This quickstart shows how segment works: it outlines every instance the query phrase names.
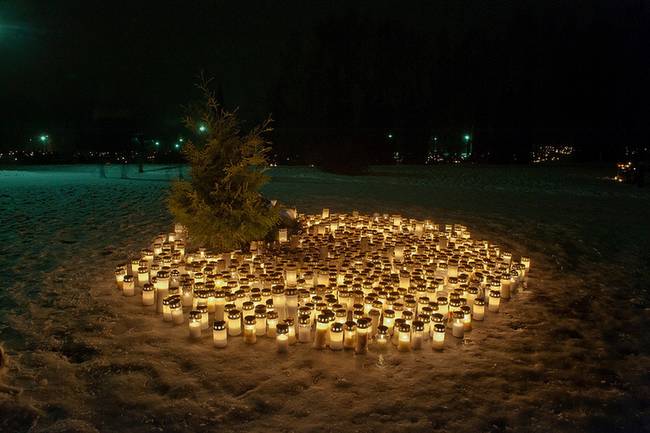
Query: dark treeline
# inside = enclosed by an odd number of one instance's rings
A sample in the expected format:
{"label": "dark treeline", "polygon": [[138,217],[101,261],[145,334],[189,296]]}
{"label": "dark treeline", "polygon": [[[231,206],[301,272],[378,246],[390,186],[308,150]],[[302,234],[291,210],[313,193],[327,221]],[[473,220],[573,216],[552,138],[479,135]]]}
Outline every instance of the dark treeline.
{"label": "dark treeline", "polygon": [[[383,163],[399,160],[422,163],[434,145],[456,147],[465,133],[470,135],[475,159],[493,161],[526,161],[534,145],[556,144],[576,146],[578,160],[620,159],[627,149],[648,147],[646,102],[650,94],[650,55],[650,10],[644,0],[535,1],[531,0],[469,1],[411,1],[309,2],[297,1],[246,3],[217,1],[179,7],[161,3],[134,2],[127,5],[78,8],[75,1],[64,2],[40,23],[44,33],[33,33],[28,41],[5,39],[3,55],[14,67],[0,70],[0,79],[9,84],[0,112],[5,122],[0,126],[0,148],[14,148],[46,130],[51,137],[50,146],[59,151],[87,149],[147,150],[145,143],[159,138],[167,150],[181,134],[182,106],[195,97],[190,87],[200,69],[211,75],[227,109],[239,108],[240,117],[255,125],[270,112],[275,120],[274,149],[279,161],[333,165]],[[39,9],[35,0],[21,2],[27,12]]]}

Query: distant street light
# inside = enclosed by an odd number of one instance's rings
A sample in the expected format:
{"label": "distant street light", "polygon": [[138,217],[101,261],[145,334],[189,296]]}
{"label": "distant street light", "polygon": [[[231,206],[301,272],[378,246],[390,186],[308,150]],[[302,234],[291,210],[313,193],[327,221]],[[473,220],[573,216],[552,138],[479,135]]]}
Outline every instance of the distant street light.
{"label": "distant street light", "polygon": [[469,134],[465,134],[463,137],[464,141],[467,142],[470,140],[471,136]]}
{"label": "distant street light", "polygon": [[158,141],[156,141],[154,142],[155,146],[160,146],[160,142]]}
{"label": "distant street light", "polygon": [[179,143],[175,143],[175,148],[178,149],[180,148],[180,144]]}
{"label": "distant street light", "polygon": [[44,134],[40,135],[39,139],[42,143],[46,143],[48,141],[49,137],[47,134]]}
{"label": "distant street light", "polygon": [[388,133],[388,138],[391,139],[393,138],[393,134],[392,133]]}
{"label": "distant street light", "polygon": [[205,125],[201,124],[200,126],[199,124],[198,131],[201,133],[203,133],[207,131],[207,127]]}

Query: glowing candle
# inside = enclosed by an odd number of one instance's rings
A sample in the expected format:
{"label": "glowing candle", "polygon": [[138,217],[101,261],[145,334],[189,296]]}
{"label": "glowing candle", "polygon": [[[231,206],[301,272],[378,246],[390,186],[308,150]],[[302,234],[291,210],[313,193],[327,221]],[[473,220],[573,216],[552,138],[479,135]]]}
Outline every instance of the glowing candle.
{"label": "glowing candle", "polygon": [[317,318],[315,334],[313,348],[318,349],[325,349],[327,342],[327,338],[328,332],[329,320],[328,316],[324,314],[320,314]]}
{"label": "glowing candle", "polygon": [[244,340],[246,344],[256,344],[256,319],[254,315],[249,315],[244,317]]}
{"label": "glowing candle", "polygon": [[455,311],[453,315],[452,335],[457,338],[464,338],[464,315],[462,311]]}
{"label": "glowing candle", "polygon": [[384,351],[387,349],[388,343],[390,337],[387,326],[381,325],[377,327],[377,332],[374,337],[375,348],[379,351]]}
{"label": "glowing candle", "polygon": [[297,269],[295,265],[289,265],[285,270],[285,284],[290,287],[296,286],[297,282]]}
{"label": "glowing candle", "polygon": [[241,334],[241,314],[239,310],[233,308],[228,314],[228,336],[237,336]]}
{"label": "glowing candle", "polygon": [[272,295],[273,305],[274,311],[278,311],[279,319],[283,319],[286,317],[285,310],[285,287],[281,285],[277,285],[272,288]]}
{"label": "glowing candle", "polygon": [[474,301],[478,296],[479,291],[478,287],[473,286],[468,288],[467,293],[467,305],[472,306],[474,302]]}
{"label": "glowing candle", "polygon": [[288,326],[285,322],[277,325],[276,331],[277,331],[276,341],[277,353],[287,353],[289,345],[288,340]]}
{"label": "glowing candle", "polygon": [[321,218],[323,219],[325,219],[329,218],[330,214],[330,212],[329,208],[324,208],[322,209]]}
{"label": "glowing candle", "polygon": [[380,319],[381,313],[379,310],[375,309],[370,309],[372,310],[369,312],[370,320],[371,318],[370,337],[371,337],[375,335],[377,328],[380,324]]}
{"label": "glowing candle", "polygon": [[120,265],[116,267],[115,273],[117,288],[121,290],[122,288],[124,276],[127,275],[127,271],[125,265]]}
{"label": "glowing candle", "polygon": [[170,304],[169,307],[171,311],[172,320],[175,325],[183,324],[184,319],[181,300],[179,298],[175,298]]}
{"label": "glowing candle", "polygon": [[464,331],[466,332],[471,331],[472,327],[472,321],[471,323],[472,318],[471,307],[465,305],[461,307],[461,311],[463,314],[463,319]]}
{"label": "glowing candle", "polygon": [[356,323],[353,321],[349,321],[345,323],[344,330],[344,348],[350,350],[355,348],[356,342]]}
{"label": "glowing candle", "polygon": [[424,328],[425,330],[424,322],[416,319],[413,323],[413,332],[411,344],[413,350],[421,350],[422,348],[424,337]]}
{"label": "glowing candle", "polygon": [[143,285],[147,283],[149,283],[149,271],[148,267],[144,266],[146,267],[139,267],[137,271],[138,279],[138,283],[139,285]]}
{"label": "glowing candle", "polygon": [[330,339],[329,343],[330,349],[334,351],[338,351],[343,349],[343,337],[344,325],[336,322],[331,325],[330,332]]}
{"label": "glowing candle", "polygon": [[264,336],[266,333],[267,321],[266,316],[267,318],[267,313],[263,310],[260,309],[255,312],[256,322],[256,335],[259,336]]}
{"label": "glowing candle", "polygon": [[213,342],[214,346],[218,348],[222,348],[226,347],[227,343],[227,329],[226,322],[222,320],[215,320],[213,326]]}
{"label": "glowing candle", "polygon": [[189,283],[183,283],[181,287],[182,287],[182,302],[183,306],[189,307],[193,307],[193,296],[194,298],[192,285]]}
{"label": "glowing candle", "polygon": [[398,343],[397,347],[398,351],[402,352],[406,352],[411,350],[411,327],[408,323],[404,323],[399,326],[398,333]]}
{"label": "glowing candle", "polygon": [[477,321],[481,321],[484,320],[485,308],[485,300],[482,298],[476,298],[472,306],[472,316],[473,320]]}
{"label": "glowing candle", "polygon": [[157,274],[155,284],[157,303],[157,310],[159,313],[163,311],[162,302],[163,299],[168,296],[169,286],[169,273],[166,271],[158,271]]}
{"label": "glowing candle", "polygon": [[311,342],[311,315],[301,315],[298,320],[299,324],[299,333],[298,338],[300,343],[307,343]]}
{"label": "glowing candle", "polygon": [[394,322],[395,320],[395,313],[392,309],[388,309],[383,311],[383,326],[387,327],[389,335],[393,333]]}
{"label": "glowing candle", "polygon": [[284,322],[288,327],[288,339],[289,345],[293,345],[297,343],[297,339],[295,323],[293,319],[291,318],[285,318]]}
{"label": "glowing candle", "polygon": [[[267,327],[266,335],[271,338],[275,338],[277,333],[278,320],[278,316],[277,312],[273,311],[268,311],[266,319]],[[287,328],[287,334],[288,332],[288,326]],[[287,340],[288,342],[288,335]]]}
{"label": "glowing candle", "polygon": [[442,350],[444,346],[444,342],[446,330],[446,326],[440,323],[436,323],[433,328],[434,328],[432,342],[432,348],[435,350]]}
{"label": "glowing candle", "polygon": [[155,294],[154,287],[151,283],[147,283],[143,286],[142,291],[142,301],[143,305],[147,306],[151,306],[155,304]]}
{"label": "glowing candle", "polygon": [[278,239],[280,243],[283,243],[288,241],[288,233],[286,228],[281,228],[283,229],[279,229],[278,234]]}
{"label": "glowing candle", "polygon": [[201,326],[201,313],[195,310],[191,310],[189,314],[189,332],[190,338],[195,339],[199,339],[201,336],[202,327]]}
{"label": "glowing candle", "polygon": [[161,301],[162,307],[162,309],[163,321],[167,322],[171,322],[172,320],[171,310],[169,306],[174,297],[170,296],[167,296]]}
{"label": "glowing candle", "polygon": [[202,330],[208,330],[209,328],[209,314],[207,305],[206,305],[201,304],[197,306],[196,310],[200,312],[201,312],[202,316],[201,322],[202,328]]}
{"label": "glowing candle", "polygon": [[370,322],[370,319],[364,318],[358,320],[357,325],[355,352],[355,354],[363,354],[367,353]]}
{"label": "glowing candle", "polygon": [[287,317],[291,318],[295,318],[297,313],[298,305],[298,299],[297,290],[294,288],[287,288],[285,291],[285,304]]}
{"label": "glowing candle", "polygon": [[135,294],[135,284],[134,279],[132,275],[125,275],[123,278],[123,283],[122,287],[123,295],[128,297],[136,295]]}
{"label": "glowing candle", "polygon": [[488,304],[488,311],[491,312],[497,312],[499,311],[500,299],[500,292],[496,290],[490,290]]}
{"label": "glowing candle", "polygon": [[391,339],[391,343],[396,346],[398,345],[399,337],[399,330],[401,325],[405,324],[405,323],[404,319],[400,318],[401,319],[395,319],[395,324],[393,329],[393,333]]}

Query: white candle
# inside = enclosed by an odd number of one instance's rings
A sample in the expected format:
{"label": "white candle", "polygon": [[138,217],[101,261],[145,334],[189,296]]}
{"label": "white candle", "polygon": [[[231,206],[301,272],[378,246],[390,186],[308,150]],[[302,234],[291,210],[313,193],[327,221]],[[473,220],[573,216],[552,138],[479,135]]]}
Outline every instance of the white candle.
{"label": "white candle", "polygon": [[147,306],[151,306],[155,304],[155,291],[153,285],[149,283],[147,283],[143,286],[142,293],[142,301],[143,305]]}
{"label": "white candle", "polygon": [[222,348],[226,347],[227,343],[227,329],[226,322],[222,320],[216,320],[213,325],[213,342],[214,346],[218,348]]}
{"label": "white candle", "polygon": [[374,337],[375,348],[379,351],[384,351],[387,349],[388,343],[390,336],[388,332],[388,327],[381,325],[377,327],[377,332]]}
{"label": "white candle", "polygon": [[201,313],[195,310],[191,310],[189,314],[189,328],[190,338],[195,339],[199,339],[201,336]]}
{"label": "white candle", "polygon": [[249,315],[244,318],[244,340],[246,344],[256,344],[256,320],[255,316]]}
{"label": "white candle", "polygon": [[438,323],[434,325],[434,331],[432,341],[432,348],[436,350],[442,350],[444,346],[444,341],[445,337],[446,329],[445,325]]}
{"label": "white candle", "polygon": [[255,313],[256,321],[256,335],[259,336],[264,336],[266,333],[267,321],[266,316],[267,318],[267,315],[265,311],[260,310]]}
{"label": "white candle", "polygon": [[413,333],[412,337],[411,346],[413,350],[421,350],[422,348],[424,337],[424,322],[420,321],[421,320],[417,320],[413,322]]}
{"label": "white candle", "polygon": [[350,350],[355,348],[356,342],[356,323],[353,321],[349,321],[345,323],[344,332],[344,348]]}
{"label": "white candle", "polygon": [[311,319],[310,315],[301,315],[299,318],[299,329],[298,327],[299,333],[298,338],[299,342],[303,343],[307,343],[311,342]]}
{"label": "white candle", "polygon": [[[277,334],[278,316],[277,312],[273,311],[268,311],[266,319],[267,326],[266,335],[271,338],[275,338]],[[287,332],[288,334],[288,327]]]}
{"label": "white candle", "polygon": [[452,335],[457,338],[464,338],[464,314],[460,311],[455,311],[454,314],[452,330]]}
{"label": "white candle", "polygon": [[132,275],[125,275],[123,278],[123,286],[122,284],[123,295],[128,297],[136,295],[135,294],[135,284],[134,279]]}
{"label": "white candle", "polygon": [[410,351],[411,347],[411,327],[408,323],[403,323],[398,330],[398,344],[397,349],[401,352],[405,352]]}
{"label": "white candle", "polygon": [[284,323],[288,325],[288,332],[287,336],[288,336],[289,345],[293,345],[297,343],[297,337],[295,323],[293,319],[292,318],[288,318],[284,320]]}
{"label": "white candle", "polygon": [[482,298],[476,298],[472,306],[472,316],[473,320],[480,321],[484,320],[485,308],[485,300]]}
{"label": "white candle", "polygon": [[329,322],[329,319],[326,315],[322,314],[317,317],[315,334],[314,339],[313,348],[318,349],[323,349],[326,347]]}
{"label": "white candle", "polygon": [[287,353],[289,345],[288,340],[288,327],[286,323],[282,323],[277,325],[276,330],[277,332],[276,341],[277,353]]}
{"label": "white candle", "polygon": [[496,290],[491,290],[490,293],[488,303],[488,311],[491,312],[497,312],[499,311],[500,299],[500,292]]}
{"label": "white candle", "polygon": [[241,334],[241,314],[239,310],[234,309],[228,313],[228,336],[237,336]]}
{"label": "white candle", "polygon": [[356,341],[355,350],[355,354],[363,354],[367,353],[368,343],[368,336],[370,323],[370,319],[362,318],[357,323]]}
{"label": "white candle", "polygon": [[138,278],[138,284],[142,286],[143,285],[147,283],[149,283],[149,271],[148,267],[144,266],[146,267],[139,267],[137,272]]}
{"label": "white candle", "polygon": [[175,299],[170,303],[170,307],[172,318],[173,323],[176,325],[182,324],[184,321],[182,306],[180,299]]}
{"label": "white candle", "polygon": [[464,332],[468,332],[471,331],[472,327],[472,316],[471,307],[465,305],[461,307],[461,311],[463,314],[463,318]]}
{"label": "white candle", "polygon": [[329,345],[331,350],[338,351],[343,349],[343,324],[334,322],[331,326],[330,331],[330,340]]}
{"label": "white candle", "polygon": [[173,298],[172,296],[166,296],[162,301],[162,309],[163,321],[167,322],[171,322],[172,321],[172,317],[171,313],[170,304],[172,302]]}

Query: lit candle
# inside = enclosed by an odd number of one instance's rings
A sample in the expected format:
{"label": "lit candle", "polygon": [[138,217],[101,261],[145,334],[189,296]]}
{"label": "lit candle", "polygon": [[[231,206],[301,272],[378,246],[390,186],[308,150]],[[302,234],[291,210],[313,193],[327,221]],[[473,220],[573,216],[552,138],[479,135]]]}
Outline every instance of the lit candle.
{"label": "lit candle", "polygon": [[138,279],[138,283],[139,285],[143,285],[147,283],[149,283],[149,271],[148,267],[144,266],[145,267],[139,267],[137,271]]}
{"label": "lit candle", "polygon": [[330,214],[330,212],[329,208],[324,208],[322,209],[322,213],[321,215],[322,219],[326,219],[329,218]]}
{"label": "lit candle", "polygon": [[311,342],[311,317],[308,313],[308,315],[303,315],[299,316],[299,333],[298,338],[300,343],[307,343]]}
{"label": "lit candle", "polygon": [[239,310],[233,308],[228,314],[228,336],[237,336],[241,334],[241,314]]}
{"label": "lit candle", "polygon": [[387,327],[389,335],[393,333],[393,329],[395,318],[395,313],[392,309],[388,309],[383,311],[383,326]]}
{"label": "lit candle", "polygon": [[155,284],[157,303],[157,310],[159,313],[163,311],[162,300],[168,296],[169,286],[169,273],[166,271],[158,271],[157,274]]}
{"label": "lit candle", "polygon": [[467,332],[471,331],[472,327],[472,321],[471,323],[472,318],[471,307],[465,305],[461,307],[461,312],[463,313],[463,317],[464,331]]}
{"label": "lit candle", "polygon": [[142,301],[143,305],[147,306],[151,306],[155,304],[155,295],[154,286],[149,283],[144,284],[144,285],[142,289]]}
{"label": "lit candle", "polygon": [[171,310],[169,306],[174,297],[170,296],[167,296],[161,301],[162,307],[162,309],[163,321],[167,322],[171,322],[172,320]]}
{"label": "lit candle", "polygon": [[491,312],[497,312],[499,311],[500,299],[500,292],[496,290],[490,290],[488,304],[488,311]]}
{"label": "lit candle", "polygon": [[384,351],[387,349],[388,343],[390,337],[387,326],[381,325],[377,327],[377,332],[374,337],[375,348],[379,351]]}
{"label": "lit candle", "polygon": [[464,315],[462,311],[455,311],[453,315],[452,335],[457,338],[464,338]]}
{"label": "lit candle", "polygon": [[123,278],[123,286],[122,284],[123,295],[128,297],[136,295],[135,294],[135,284],[134,279],[132,275],[125,275]]}
{"label": "lit candle", "polygon": [[[278,324],[278,316],[277,312],[273,311],[268,311],[266,319],[267,327],[266,335],[271,338],[275,338],[277,333],[276,329]],[[288,326],[287,328],[287,334],[288,332]]]}
{"label": "lit candle", "polygon": [[370,322],[370,319],[364,318],[358,320],[357,325],[355,352],[355,354],[363,354],[367,353]]}
{"label": "lit candle", "polygon": [[295,323],[293,319],[291,318],[285,318],[284,322],[288,327],[288,339],[289,345],[293,345],[297,343],[297,339]]}
{"label": "lit candle", "polygon": [[354,349],[356,344],[356,323],[353,321],[346,321],[344,328],[344,348],[350,350]]}
{"label": "lit candle", "polygon": [[117,288],[121,290],[122,288],[124,276],[127,275],[126,267],[124,265],[120,265],[116,267],[115,274]]}
{"label": "lit candle", "polygon": [[281,228],[283,229],[279,229],[278,234],[278,239],[280,243],[283,243],[288,241],[288,233],[286,228]]}
{"label": "lit candle", "polygon": [[277,325],[276,331],[277,331],[276,341],[277,353],[287,353],[289,345],[288,340],[288,326],[285,322]]}
{"label": "lit candle", "polygon": [[343,337],[344,325],[336,322],[331,325],[330,332],[330,340],[329,345],[331,350],[338,351],[343,349]]}
{"label": "lit candle", "polygon": [[227,329],[226,322],[222,320],[215,320],[213,326],[213,342],[214,346],[218,348],[222,348],[226,347],[227,343]]}
{"label": "lit candle", "polygon": [[285,287],[281,285],[277,285],[272,288],[272,293],[273,309],[278,312],[279,319],[283,319],[286,317],[285,310]]}
{"label": "lit candle", "polygon": [[266,320],[267,314],[265,310],[259,309],[255,312],[256,322],[256,335],[259,336],[264,336],[266,333],[266,326],[267,328]]}
{"label": "lit candle", "polygon": [[434,328],[432,342],[432,348],[435,350],[442,350],[444,346],[444,342],[446,330],[446,326],[440,323],[436,323],[433,328]]}
{"label": "lit candle", "polygon": [[175,298],[170,304],[169,307],[171,311],[172,320],[175,325],[183,324],[184,319],[181,300],[179,298]]}
{"label": "lit candle", "polygon": [[482,298],[476,298],[472,306],[472,316],[473,320],[477,321],[481,321],[484,320],[485,308],[485,300]]}
{"label": "lit candle", "polygon": [[195,310],[191,310],[189,314],[189,332],[190,338],[195,339],[199,339],[201,336],[201,313]]}
{"label": "lit candle", "polygon": [[395,324],[393,329],[393,333],[391,339],[391,343],[396,346],[398,345],[399,337],[399,330],[401,325],[405,324],[405,323],[404,319],[400,318],[399,319],[395,319]]}
{"label": "lit candle", "polygon": [[405,352],[410,351],[411,347],[411,327],[408,323],[404,323],[399,326],[398,333],[398,344],[397,349],[401,352]]}
{"label": "lit candle", "polygon": [[315,334],[313,348],[318,349],[325,349],[327,342],[327,338],[328,332],[329,320],[328,316],[324,314],[320,314],[317,318]]}
{"label": "lit candle", "polygon": [[425,326],[423,321],[419,320],[415,320],[413,323],[412,348],[414,350],[421,350],[422,348],[424,337],[424,330]]}
{"label": "lit candle", "polygon": [[246,344],[256,344],[256,317],[252,315],[248,315],[244,317],[244,340]]}
{"label": "lit candle", "polygon": [[202,326],[202,330],[208,330],[209,328],[209,314],[207,305],[201,304],[197,306],[196,310],[200,312],[201,312],[202,316],[201,322]]}
{"label": "lit candle", "polygon": [[298,296],[296,288],[287,288],[285,291],[285,297],[286,311],[287,317],[291,318],[295,318],[297,313],[298,305]]}

